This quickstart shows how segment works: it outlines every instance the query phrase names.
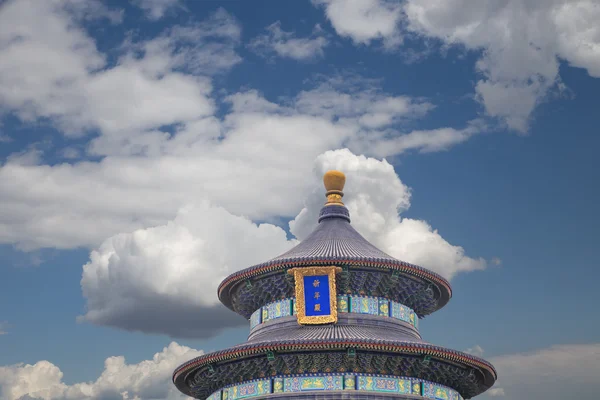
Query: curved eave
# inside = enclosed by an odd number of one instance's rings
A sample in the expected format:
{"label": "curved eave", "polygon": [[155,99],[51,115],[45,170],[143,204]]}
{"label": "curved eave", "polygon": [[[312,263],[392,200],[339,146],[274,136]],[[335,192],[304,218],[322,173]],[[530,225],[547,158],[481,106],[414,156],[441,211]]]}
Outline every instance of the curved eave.
{"label": "curved eave", "polygon": [[490,377],[490,381],[484,384],[490,388],[497,379],[497,373],[492,364],[480,358],[464,353],[428,344],[413,342],[395,342],[376,340],[341,340],[317,340],[285,341],[244,345],[200,356],[181,365],[174,372],[172,379],[177,388],[184,393],[188,393],[189,389],[185,385],[186,378],[190,372],[211,364],[230,361],[251,356],[256,356],[270,352],[318,351],[323,350],[345,350],[349,347],[353,347],[358,350],[396,353],[400,355],[427,355],[441,361],[457,363],[465,367],[475,368],[484,372],[484,376]]}
{"label": "curved eave", "polygon": [[230,296],[230,289],[239,282],[262,275],[286,270],[290,268],[308,266],[335,265],[348,265],[375,268],[396,270],[411,277],[422,279],[436,286],[440,293],[440,298],[436,309],[440,309],[446,305],[452,296],[452,290],[449,282],[444,278],[436,273],[415,265],[398,260],[367,258],[361,258],[341,257],[339,258],[313,258],[291,259],[279,259],[263,263],[237,272],[230,275],[222,281],[218,288],[218,295],[219,299],[225,306],[234,311]]}

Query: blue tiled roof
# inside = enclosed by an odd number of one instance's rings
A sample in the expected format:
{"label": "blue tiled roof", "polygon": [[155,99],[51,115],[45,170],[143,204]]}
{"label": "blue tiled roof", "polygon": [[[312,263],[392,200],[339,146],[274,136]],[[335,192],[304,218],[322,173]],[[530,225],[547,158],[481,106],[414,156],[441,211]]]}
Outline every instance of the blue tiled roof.
{"label": "blue tiled roof", "polygon": [[398,261],[377,248],[369,242],[353,228],[348,217],[348,210],[342,206],[325,206],[321,212],[320,222],[316,229],[304,240],[299,244],[287,252],[271,260],[271,262],[313,258],[320,259],[326,258],[341,259],[345,258]]}
{"label": "blue tiled roof", "polygon": [[395,342],[416,343],[425,343],[421,339],[403,334],[398,330],[390,329],[386,327],[365,326],[356,324],[344,325],[339,324],[311,326],[309,327],[304,326],[296,324],[297,325],[285,329],[268,331],[263,335],[258,335],[251,340],[238,346],[243,346],[256,343],[265,343],[281,341],[324,340],[366,340]]}
{"label": "blue tiled roof", "polygon": [[[432,284],[437,288],[439,295],[426,301],[426,305],[416,303],[410,306],[421,316],[428,314],[444,306],[451,297],[451,288],[449,282],[439,275],[426,269],[397,259],[385,253],[370,243],[352,227],[348,210],[344,205],[327,205],[322,208],[319,218],[319,224],[310,235],[296,246],[285,253],[265,262],[237,272],[230,275],[219,285],[218,294],[221,302],[231,309],[247,317],[258,307],[254,307],[251,311],[241,309],[240,305],[234,306],[230,291],[233,286],[239,281],[254,278],[261,280],[260,276],[292,267],[323,265],[349,265],[363,267],[388,269],[397,269],[426,285]],[[250,301],[246,298],[244,302]]]}

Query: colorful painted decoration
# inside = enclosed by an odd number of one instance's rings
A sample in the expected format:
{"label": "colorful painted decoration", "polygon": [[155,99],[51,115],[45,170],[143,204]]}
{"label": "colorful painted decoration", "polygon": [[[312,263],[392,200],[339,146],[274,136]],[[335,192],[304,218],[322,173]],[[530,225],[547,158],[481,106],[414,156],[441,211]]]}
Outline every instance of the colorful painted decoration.
{"label": "colorful painted decoration", "polygon": [[283,378],[274,378],[273,381],[273,393],[280,393],[284,391],[283,389],[284,387],[284,382]]}
{"label": "colorful painted decoration", "polygon": [[[418,318],[415,312],[410,308],[399,303],[382,298],[349,295],[338,295],[336,300],[338,313],[345,313],[349,312],[365,314],[385,316],[401,320],[415,326],[418,330]],[[251,316],[250,320],[251,330],[262,323],[279,318],[297,314],[297,303],[295,298],[281,300],[268,304],[256,311]]]}
{"label": "colorful painted decoration", "polygon": [[284,380],[284,392],[322,391],[327,390],[342,390],[343,386],[343,376],[339,375],[330,375],[328,376],[310,376],[286,378]]}
{"label": "colorful painted decoration", "polygon": [[379,304],[379,315],[385,316],[389,317],[390,315],[390,305],[389,307],[390,302],[386,299],[379,298],[378,300]]}
{"label": "colorful painted decoration", "polygon": [[350,308],[352,312],[357,313],[375,315],[379,315],[379,299],[374,297],[350,296]]}
{"label": "colorful painted decoration", "polygon": [[258,397],[273,393],[289,393],[314,391],[353,390],[382,393],[411,394],[437,400],[463,400],[459,393],[450,388],[416,378],[361,374],[312,374],[299,376],[275,377],[271,379],[256,380],[242,383],[228,387],[209,396],[206,400],[232,400],[252,398]]}
{"label": "colorful painted decoration", "polygon": [[337,300],[337,304],[338,312],[344,312],[342,313],[349,312],[348,296],[338,296]]}
{"label": "colorful painted decoration", "polygon": [[261,309],[251,315],[250,322],[250,328],[252,329],[261,324],[262,322],[262,309]]}
{"label": "colorful painted decoration", "polygon": [[205,400],[222,400],[221,393],[221,391],[219,391],[214,393]]}
{"label": "colorful painted decoration", "polygon": [[451,389],[438,385],[428,382],[424,382],[422,385],[423,389],[422,390],[422,395],[425,397],[435,399],[443,400],[447,400],[456,399],[451,392],[455,392]]}
{"label": "colorful painted decoration", "polygon": [[356,390],[356,379],[355,375],[345,375],[344,378],[344,390]]}
{"label": "colorful painted decoration", "polygon": [[271,379],[264,379],[240,384],[226,389],[227,393],[227,400],[233,400],[242,399],[256,397],[267,394],[271,394],[272,392]]}

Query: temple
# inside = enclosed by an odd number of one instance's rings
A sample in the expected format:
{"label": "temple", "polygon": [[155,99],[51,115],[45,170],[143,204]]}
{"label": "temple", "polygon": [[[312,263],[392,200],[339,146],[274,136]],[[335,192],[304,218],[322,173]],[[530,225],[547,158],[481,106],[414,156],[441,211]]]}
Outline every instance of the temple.
{"label": "temple", "polygon": [[249,320],[250,330],[247,342],[225,350],[203,355],[180,366],[174,371],[173,382],[180,391],[197,399],[230,400],[254,398],[269,399],[441,399],[448,400],[469,399],[489,389],[497,379],[497,373],[491,364],[475,356],[423,342],[417,321],[446,305],[452,294],[449,282],[434,272],[396,259],[373,246],[351,226],[349,213],[342,201],[345,175],[338,171],[328,171],[324,177],[327,201],[320,212],[317,227],[304,241],[280,256],[230,275],[218,287],[218,297],[224,305]]}

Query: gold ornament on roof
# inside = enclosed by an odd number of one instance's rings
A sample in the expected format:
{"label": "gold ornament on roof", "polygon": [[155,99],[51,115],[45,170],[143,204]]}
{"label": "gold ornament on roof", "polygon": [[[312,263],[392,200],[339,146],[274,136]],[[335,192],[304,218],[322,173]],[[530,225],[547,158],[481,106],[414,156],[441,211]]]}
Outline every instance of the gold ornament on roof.
{"label": "gold ornament on roof", "polygon": [[325,173],[323,179],[324,185],[326,189],[326,193],[327,199],[326,205],[343,205],[342,199],[343,195],[343,190],[345,183],[346,178],[344,174],[340,171],[334,170],[330,170]]}

